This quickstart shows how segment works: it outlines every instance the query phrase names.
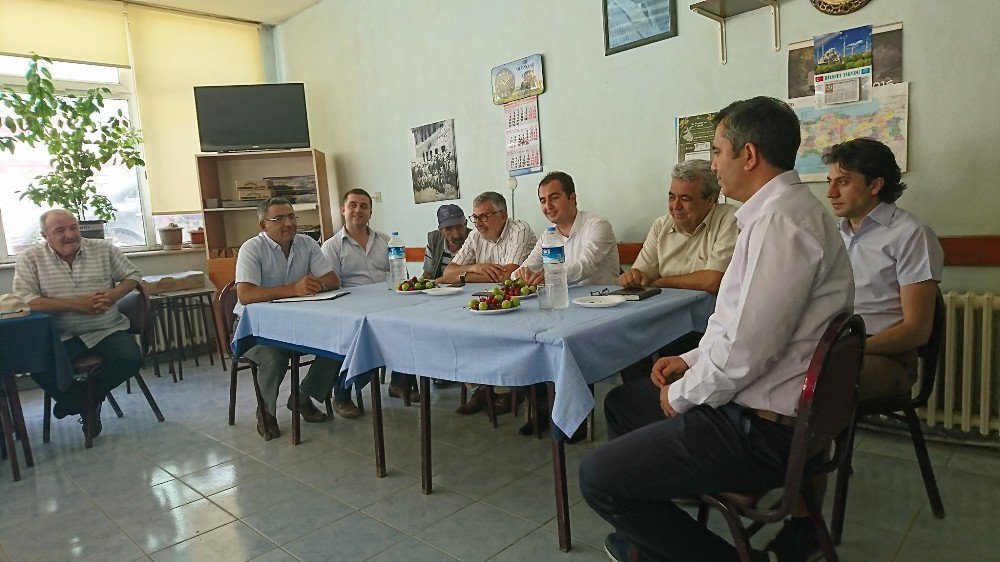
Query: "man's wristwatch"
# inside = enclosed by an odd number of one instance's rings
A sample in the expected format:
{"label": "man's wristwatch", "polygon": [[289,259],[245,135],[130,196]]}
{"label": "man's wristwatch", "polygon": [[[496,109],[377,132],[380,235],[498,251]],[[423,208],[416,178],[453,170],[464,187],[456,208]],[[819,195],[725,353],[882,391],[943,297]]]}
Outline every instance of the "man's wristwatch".
{"label": "man's wristwatch", "polygon": [[466,277],[467,273],[465,272],[463,272],[459,274],[459,282],[464,284],[466,281]]}

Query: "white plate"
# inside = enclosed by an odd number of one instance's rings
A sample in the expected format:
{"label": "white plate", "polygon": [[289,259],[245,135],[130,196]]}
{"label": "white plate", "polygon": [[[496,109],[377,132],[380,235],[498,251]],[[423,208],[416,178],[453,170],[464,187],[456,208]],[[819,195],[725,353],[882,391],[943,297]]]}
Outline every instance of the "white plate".
{"label": "white plate", "polygon": [[462,288],[448,287],[434,287],[434,288],[422,290],[425,294],[433,296],[442,296],[451,295],[457,293],[462,292]]}
{"label": "white plate", "polygon": [[508,309],[503,309],[487,310],[483,311],[479,310],[467,309],[471,312],[475,314],[485,315],[488,314],[496,314],[507,313],[515,311],[521,308],[520,306],[518,307],[512,307]]}
{"label": "white plate", "polygon": [[394,292],[398,294],[409,295],[420,295],[424,294],[424,290],[416,290],[406,291],[394,290]]}
{"label": "white plate", "polygon": [[611,307],[616,306],[626,301],[625,297],[618,295],[606,295],[604,296],[589,296],[576,298],[572,300],[573,303],[584,307]]}

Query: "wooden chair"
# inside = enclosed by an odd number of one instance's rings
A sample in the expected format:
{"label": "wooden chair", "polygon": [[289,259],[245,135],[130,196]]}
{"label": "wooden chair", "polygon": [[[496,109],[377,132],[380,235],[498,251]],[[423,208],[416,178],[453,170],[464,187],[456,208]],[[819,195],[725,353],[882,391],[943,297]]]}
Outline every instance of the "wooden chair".
{"label": "wooden chair", "polygon": [[[235,282],[231,282],[219,292],[218,301],[223,323],[223,329],[227,352],[230,358],[230,378],[229,425],[235,425],[236,393],[237,389],[238,375],[240,371],[250,370],[253,382],[259,410],[265,411],[264,401],[261,392],[257,375],[259,366],[244,356],[233,357],[231,346],[233,335],[233,330],[237,317],[234,311],[238,301]],[[294,408],[292,412],[292,430],[293,444],[300,444],[299,414],[297,410],[299,397],[298,392],[299,366],[309,365],[312,361],[301,362],[299,353],[289,351],[292,375],[291,386],[292,401]],[[333,417],[331,398],[328,394],[325,402],[328,417]],[[265,434],[265,440],[270,440],[269,431]]]}
{"label": "wooden chair", "polygon": [[[813,474],[831,472],[846,465],[849,459],[851,431],[854,423],[857,398],[857,389],[866,338],[864,324],[860,316],[843,313],[836,317],[825,332],[814,353],[805,377],[797,410],[782,496],[778,501],[769,507],[759,506],[759,502],[770,489],[751,494],[726,492],[702,495],[699,499],[699,522],[707,523],[708,507],[718,509],[726,520],[733,537],[740,561],[752,562],[752,552],[749,540],[764,524],[780,522],[789,514],[799,497],[805,501],[809,516],[827,561],[837,561],[837,556],[809,478]],[[831,461],[823,461],[832,441],[835,445]],[[754,522],[750,527],[744,526],[743,517]]]}
{"label": "wooden chair", "polygon": [[[136,290],[122,297],[117,304],[119,311],[128,318],[130,326],[128,331],[133,334],[139,336],[140,356],[143,360],[148,356],[152,344],[153,318],[148,294],[139,286]],[[73,363],[74,376],[86,378],[87,394],[84,411],[92,413],[96,404],[95,385],[96,376],[104,366],[103,358],[96,356],[86,355],[77,359]],[[141,374],[137,371],[133,376],[159,422],[163,422],[164,418]],[[43,442],[48,443],[50,439],[51,415],[51,395],[44,393]],[[92,415],[83,416],[85,427],[85,448],[92,448]],[[119,419],[124,414],[110,392],[105,396]]]}
{"label": "wooden chair", "polygon": [[914,397],[908,394],[898,396],[859,401],[855,420],[851,427],[849,452],[846,464],[838,473],[831,529],[835,545],[840,543],[845,515],[849,478],[852,472],[851,466],[852,454],[857,422],[861,417],[869,415],[881,415],[907,423],[917,459],[933,514],[938,518],[944,518],[945,513],[916,409],[926,405],[933,388],[938,370],[940,354],[944,343],[945,308],[940,289],[937,294],[931,334],[926,344],[918,348],[919,374],[918,391]]}

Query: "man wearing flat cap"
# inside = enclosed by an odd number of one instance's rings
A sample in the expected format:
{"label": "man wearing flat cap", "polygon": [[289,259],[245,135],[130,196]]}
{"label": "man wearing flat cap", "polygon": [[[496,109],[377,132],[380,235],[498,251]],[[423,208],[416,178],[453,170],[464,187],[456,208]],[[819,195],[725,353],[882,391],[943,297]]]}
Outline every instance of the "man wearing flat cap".
{"label": "man wearing flat cap", "polygon": [[447,204],[439,207],[437,211],[438,229],[428,232],[423,264],[424,278],[435,279],[441,277],[445,268],[464,243],[470,232],[464,212],[458,205]]}

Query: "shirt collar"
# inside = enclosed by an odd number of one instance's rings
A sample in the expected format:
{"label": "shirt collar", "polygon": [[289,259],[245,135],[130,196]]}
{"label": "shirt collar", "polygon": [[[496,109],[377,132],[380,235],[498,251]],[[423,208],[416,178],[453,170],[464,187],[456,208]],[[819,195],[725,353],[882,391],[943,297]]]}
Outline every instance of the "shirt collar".
{"label": "shirt collar", "polygon": [[[63,258],[46,242],[43,242],[44,245],[49,254],[60,260]],[[84,253],[84,247],[87,243],[86,238],[82,238],[80,247],[76,253],[76,257],[81,257]]]}
{"label": "shirt collar", "polygon": [[670,214],[669,216],[671,220],[669,230],[668,228],[668,233],[678,233],[685,236],[693,236],[706,228],[711,218],[718,208],[720,204],[715,203],[706,215],[702,222],[697,225],[694,231],[690,233],[685,232],[680,230]]}
{"label": "shirt collar", "polygon": [[[872,222],[884,227],[888,227],[891,223],[897,208],[894,203],[884,202],[878,204],[869,214],[862,219],[861,225],[858,230],[858,232],[866,230],[866,226]],[[845,235],[852,236],[858,233],[851,228],[850,220],[845,217],[840,220],[839,228]]]}
{"label": "shirt collar", "polygon": [[761,213],[766,204],[773,198],[792,185],[802,183],[796,170],[789,170],[774,177],[766,183],[735,212],[738,228],[742,231],[746,225],[752,223]]}

